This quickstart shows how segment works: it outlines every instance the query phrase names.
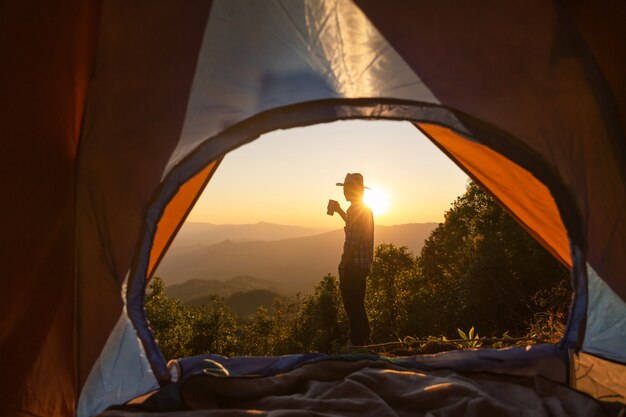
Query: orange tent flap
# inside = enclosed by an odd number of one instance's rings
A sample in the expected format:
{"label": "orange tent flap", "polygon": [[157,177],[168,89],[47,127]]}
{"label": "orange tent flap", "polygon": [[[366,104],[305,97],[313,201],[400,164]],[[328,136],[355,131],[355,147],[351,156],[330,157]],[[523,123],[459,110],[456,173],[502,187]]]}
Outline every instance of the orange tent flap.
{"label": "orange tent flap", "polygon": [[151,250],[147,278],[151,278],[161,260],[172,241],[211,177],[219,165],[221,159],[212,162],[181,186],[172,200],[168,203],[160,220],[159,221]]}
{"label": "orange tent flap", "polygon": [[490,191],[494,196],[536,240],[565,265],[572,268],[568,236],[553,197],[547,187],[526,170],[488,147],[466,139],[448,128],[428,123],[420,123],[416,125],[439,147],[473,178]]}

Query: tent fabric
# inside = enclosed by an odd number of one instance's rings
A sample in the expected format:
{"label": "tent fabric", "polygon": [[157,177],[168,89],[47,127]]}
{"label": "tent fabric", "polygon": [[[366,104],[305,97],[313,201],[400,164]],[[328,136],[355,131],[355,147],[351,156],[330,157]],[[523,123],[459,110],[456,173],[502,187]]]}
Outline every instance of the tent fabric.
{"label": "tent fabric", "polygon": [[567,232],[561,220],[560,215],[550,191],[529,172],[484,145],[464,139],[449,128],[430,124],[421,123],[416,126],[425,133],[474,179],[490,191],[503,206],[507,208],[535,239],[542,243],[551,253],[565,265],[572,268]]}
{"label": "tent fabric", "polygon": [[[413,102],[397,100],[321,100],[302,107],[296,106],[292,109],[281,109],[277,112],[264,112],[253,122],[249,121],[227,131],[223,135],[219,135],[201,145],[185,163],[178,166],[170,173],[170,185],[165,181],[163,192],[154,205],[156,212],[160,213],[159,207],[166,204],[172,194],[171,190],[176,190],[182,178],[191,176],[190,172],[194,172],[204,166],[204,161],[213,159],[255,138],[258,134],[256,130],[268,131],[278,128],[284,120],[287,111],[289,123],[296,125],[316,123],[342,118],[368,117],[373,118],[390,118],[412,120],[425,120],[435,123],[447,122],[462,131],[472,120],[460,120],[445,109],[436,109],[430,106],[424,106]],[[508,163],[508,167],[520,173],[535,189],[537,201],[533,202],[535,215],[542,219],[543,223],[534,220],[533,228],[543,224],[542,236],[553,239],[558,242],[558,232],[563,230],[558,211],[545,187],[529,175],[520,167],[515,168],[515,164]],[[143,282],[146,275],[144,269],[138,267],[131,279]],[[165,359],[156,357],[157,367],[165,373]],[[579,286],[583,310],[586,296],[582,282]],[[151,235],[147,235],[143,246],[149,250],[151,243]],[[557,237],[549,236],[545,231],[550,228],[555,231]],[[526,207],[516,203],[521,216]],[[515,195],[508,200],[513,203],[519,195]],[[500,157],[497,161],[501,163],[507,159]],[[530,202],[531,198],[526,194],[525,201]],[[491,135],[497,137],[498,132],[490,132]],[[548,212],[548,217],[541,213],[542,210]],[[574,337],[572,344],[576,343],[578,337]],[[483,152],[489,149],[483,146]],[[533,209],[525,212],[532,213]],[[467,142],[466,138],[460,140]]]}
{"label": "tent fabric", "polygon": [[572,356],[571,364],[572,370],[571,375],[574,380],[570,384],[575,388],[605,402],[611,403],[626,404],[626,381],[624,377],[624,369],[620,364],[605,360],[596,356],[580,352]]}
{"label": "tent fabric", "polygon": [[[562,3],[545,4],[539,1],[516,3],[462,1],[450,3],[397,2],[394,7],[375,1],[357,1],[358,5],[441,103],[469,114],[523,140],[526,147],[539,154],[546,164],[556,170],[567,187],[574,193],[578,210],[584,217],[584,242],[573,242],[584,248],[589,262],[602,278],[622,299],[626,301],[626,215],[626,189],[622,172],[626,155],[615,148],[626,141],[624,132],[626,119],[620,119],[618,111],[626,102],[624,89],[613,89],[604,79],[601,64],[610,65],[609,70],[623,69],[624,61],[615,61],[623,52],[613,56],[605,49],[605,54],[595,59],[579,32],[567,6]],[[595,25],[607,23],[617,34],[625,32],[614,16],[599,23],[600,14],[596,12],[589,19]],[[610,6],[605,2],[593,5],[623,18],[626,13],[623,7]],[[616,38],[609,34],[606,42],[618,47]],[[436,16],[416,23],[416,16]],[[455,74],[451,77],[442,68],[451,69]]]}
{"label": "tent fabric", "polygon": [[[169,373],[143,313],[145,287],[152,270],[203,187],[208,165],[269,130],[351,118],[407,120],[431,130],[431,138],[505,204],[508,210],[563,261],[570,262],[576,295],[562,348],[581,349],[622,366],[626,363],[623,310],[626,293],[626,81],[624,77],[626,7],[618,2],[503,3],[494,0],[445,2],[269,0],[256,2],[220,0],[180,4],[172,2],[100,2],[95,0],[52,7],[27,2],[3,4],[0,14],[2,137],[3,228],[8,244],[2,244],[4,297],[0,343],[2,365],[11,383],[2,393],[0,413],[10,415],[71,415],[80,397],[98,399],[98,385],[86,384],[98,363],[101,375],[113,375],[107,356],[121,344],[116,325],[125,311],[132,326],[156,380],[166,384]],[[532,188],[511,188],[512,177]],[[137,373],[137,387],[144,378]]]}
{"label": "tent fabric", "polygon": [[587,263],[587,271],[589,291],[588,312],[586,322],[585,339],[581,350],[611,360],[625,362],[626,353],[624,349],[626,341],[626,303],[619,298],[600,278],[593,268]]}
{"label": "tent fabric", "polygon": [[395,357],[381,357],[372,354],[328,355],[319,353],[288,355],[273,357],[226,357],[210,354],[181,359],[177,361],[181,370],[181,379],[192,374],[201,368],[204,360],[209,359],[218,363],[228,370],[230,375],[239,376],[249,375],[260,376],[270,376],[287,372],[308,363],[338,360],[353,361],[359,359],[380,360],[408,368],[424,370],[450,369],[460,372],[486,372],[522,376],[540,376],[562,384],[567,383],[567,353],[550,343],[523,347],[515,347],[503,349],[481,349],[450,351],[432,354],[394,358]]}
{"label": "tent fabric", "polygon": [[250,2],[243,0],[215,1],[205,32],[182,134],[165,173],[208,138],[254,115],[270,109],[322,99],[380,97],[417,100],[428,103],[438,103],[434,96],[352,1],[294,1],[288,2],[272,1]]}
{"label": "tent fabric", "polygon": [[[537,377],[515,377],[490,374],[459,374],[448,370],[432,371],[415,370],[385,362],[365,360],[329,360],[306,364],[289,372],[265,377],[226,377],[203,373],[193,375],[181,384],[180,390],[183,406],[167,414],[177,416],[202,416],[247,415],[254,414],[270,416],[288,415],[325,416],[331,415],[354,416],[427,416],[435,415],[449,417],[470,415],[515,416],[523,415],[542,416],[607,416],[600,404],[593,399],[559,384]],[[138,415],[155,415],[141,412],[127,413],[121,410],[110,410],[99,415],[103,417]]]}
{"label": "tent fabric", "polygon": [[[623,139],[626,116],[626,80],[623,76],[623,67],[626,60],[626,49],[622,46],[616,47],[626,35],[626,29],[622,23],[626,13],[624,5],[607,0],[603,0],[593,5],[580,2],[569,1],[568,5],[580,35],[588,48],[585,58],[597,64],[596,73],[597,82],[604,84],[603,98],[607,103],[602,110],[610,114],[612,120],[621,120],[621,125],[612,122],[612,128],[616,131],[610,145],[621,161],[626,160],[626,143]],[[622,181],[626,179],[626,164],[620,165]]]}
{"label": "tent fabric", "polygon": [[[151,3],[149,8],[141,3],[119,4],[105,1],[102,6],[97,59],[90,87],[78,161],[77,210],[76,228],[78,307],[79,320],[77,324],[79,384],[83,384],[98,357],[122,311],[121,288],[132,264],[137,240],[144,226],[148,203],[159,186],[164,167],[180,135],[203,31],[210,6],[208,1],[182,7],[163,1]],[[133,309],[129,306],[128,313],[132,321]]]}
{"label": "tent fabric", "polygon": [[67,0],[54,3],[4,2],[0,5],[0,145],[0,182],[2,190],[1,215],[0,272],[0,364],[3,370],[3,381],[0,391],[0,416],[20,415],[36,416],[53,415],[72,415],[79,392],[75,380],[74,314],[75,210],[75,160],[80,144],[81,125],[96,46],[95,42],[98,29],[99,3]]}
{"label": "tent fabric", "polygon": [[149,260],[148,273],[148,277],[152,276],[164,254],[192,208],[221,161],[213,161],[191,179],[181,186],[176,195],[168,204],[158,222],[157,229],[151,249]]}
{"label": "tent fabric", "polygon": [[147,392],[157,389],[159,385],[153,373],[142,346],[124,309],[103,349],[102,353],[92,368],[86,382],[76,410],[76,417],[91,416],[113,404],[126,402],[130,398],[136,397]]}

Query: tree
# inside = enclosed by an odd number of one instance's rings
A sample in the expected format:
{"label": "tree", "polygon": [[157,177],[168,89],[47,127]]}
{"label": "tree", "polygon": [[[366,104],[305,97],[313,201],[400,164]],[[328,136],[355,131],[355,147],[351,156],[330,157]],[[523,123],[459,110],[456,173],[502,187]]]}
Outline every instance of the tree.
{"label": "tree", "polygon": [[240,329],[241,336],[239,345],[241,354],[252,355],[279,355],[303,352],[304,348],[298,332],[300,316],[301,302],[299,295],[289,300],[283,297],[275,298],[270,309],[260,305],[254,314]]}
{"label": "tree", "polygon": [[240,349],[241,353],[245,355],[252,355],[263,356],[272,355],[274,345],[269,337],[272,333],[273,321],[267,309],[263,306],[259,306],[256,311],[250,323],[242,329],[242,333]]}
{"label": "tree", "polygon": [[371,271],[368,280],[366,295],[366,306],[371,327],[373,340],[380,341],[396,340],[404,335],[408,329],[412,317],[409,317],[409,306],[412,302],[418,288],[417,266],[415,257],[409,252],[407,247],[397,247],[392,244],[381,244],[376,247]]}
{"label": "tree", "polygon": [[425,308],[430,312],[436,312],[436,317],[428,318],[438,324],[433,331],[454,335],[457,327],[468,328],[475,325],[484,334],[497,334],[509,330],[519,333],[526,329],[530,320],[540,307],[533,300],[533,295],[539,291],[552,288],[568,277],[568,271],[540,245],[489,196],[471,181],[464,195],[458,198],[445,216],[445,221],[436,228],[426,242],[418,259],[418,265],[424,280]]}
{"label": "tree", "polygon": [[219,297],[213,296],[208,304],[196,307],[184,306],[179,300],[168,297],[162,279],[154,276],[149,287],[150,291],[146,299],[145,308],[150,326],[165,357],[171,359],[207,353],[230,354],[236,349],[236,328],[237,324],[232,313]]}
{"label": "tree", "polygon": [[191,317],[187,308],[181,304],[179,300],[169,298],[165,292],[165,286],[162,280],[158,277],[154,277],[151,281],[149,288],[150,291],[146,298],[145,309],[149,324],[165,357],[169,359],[189,356],[190,352],[188,348],[192,334],[192,330]]}
{"label": "tree", "polygon": [[331,352],[336,350],[343,341],[347,332],[347,319],[343,307],[337,278],[328,273],[315,288],[314,293],[305,299],[302,311],[299,315],[297,331],[294,335],[300,340],[305,351]]}
{"label": "tree", "polygon": [[222,298],[215,295],[211,297],[210,302],[198,307],[188,307],[191,325],[191,335],[188,341],[187,347],[191,355],[198,355],[208,353],[212,353],[226,355],[232,354],[236,348],[236,332],[237,324],[234,316],[232,312],[225,304]]}

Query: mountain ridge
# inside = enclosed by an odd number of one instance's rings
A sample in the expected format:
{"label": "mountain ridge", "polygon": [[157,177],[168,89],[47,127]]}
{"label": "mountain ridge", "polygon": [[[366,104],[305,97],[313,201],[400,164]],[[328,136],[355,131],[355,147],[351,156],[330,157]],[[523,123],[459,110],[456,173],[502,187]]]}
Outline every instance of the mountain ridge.
{"label": "mountain ridge", "polygon": [[265,222],[260,222],[248,224],[216,224],[200,222],[186,222],[182,227],[172,245],[172,249],[183,247],[195,244],[207,244],[218,243],[225,240],[239,241],[254,240],[265,240],[269,241],[308,236],[322,233],[326,231],[325,229],[288,225],[284,225]]}
{"label": "mountain ridge", "polygon": [[[245,240],[235,241],[228,238],[218,243],[202,243],[173,247],[164,258],[156,273],[169,286],[193,279],[224,281],[233,277],[244,276],[252,277],[277,283],[282,293],[310,292],[318,281],[329,272],[337,276],[337,265],[341,255],[344,236],[343,230],[339,229],[312,235],[275,240]],[[389,226],[376,226],[375,237],[375,244],[392,243],[398,246],[407,246],[413,253],[418,254],[426,239],[438,223],[409,223],[409,224]]]}

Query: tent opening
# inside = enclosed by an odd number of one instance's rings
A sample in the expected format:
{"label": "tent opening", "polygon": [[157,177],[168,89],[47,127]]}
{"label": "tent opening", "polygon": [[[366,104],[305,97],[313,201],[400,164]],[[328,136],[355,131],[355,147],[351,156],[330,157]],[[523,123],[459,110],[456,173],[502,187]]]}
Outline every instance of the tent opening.
{"label": "tent opening", "polygon": [[[205,167],[178,191],[187,197],[172,199],[159,223],[150,261],[150,272],[163,280],[154,284],[147,300],[151,323],[167,359],[209,353],[232,355],[268,355],[339,350],[346,324],[336,286],[336,264],[340,256],[343,232],[337,218],[325,214],[325,202],[330,198],[341,200],[341,188],[334,186],[348,171],[362,171],[374,192],[388,192],[391,206],[385,213],[377,213],[377,274],[366,298],[374,326],[373,339],[380,353],[420,351],[415,347],[430,337],[427,352],[460,348],[504,346],[542,341],[537,332],[551,333],[551,343],[561,338],[570,292],[568,278],[569,254],[563,226],[549,191],[528,172],[485,146],[456,137],[453,131],[433,125],[404,122],[343,121],[273,132]],[[449,277],[448,288],[429,289],[457,268],[456,274],[462,275],[461,262],[449,263],[447,271],[436,271],[432,264],[446,260],[434,252],[443,250],[453,234],[474,240],[475,250],[485,255],[494,250],[490,232],[518,240],[502,243],[510,249],[488,256],[466,254],[465,262],[479,263],[463,280],[458,276]],[[322,330],[311,325],[311,314],[324,297],[333,301],[326,306],[335,326],[323,325],[335,333],[321,336]],[[188,334],[184,337],[156,321],[164,307],[176,317],[196,317],[196,321],[187,323]],[[525,322],[516,310],[526,309],[526,327],[511,324],[509,329],[477,317],[481,308],[492,316],[508,316],[509,323]],[[524,209],[539,201],[548,217],[530,216]],[[289,346],[280,346],[281,335],[264,344],[260,333],[282,333],[283,343],[292,342]],[[166,242],[160,231],[180,230],[177,240]],[[465,172],[481,186],[492,185],[488,195],[468,182]],[[472,274],[487,276],[472,293]],[[470,231],[452,223],[471,220],[478,216]],[[431,237],[429,253],[421,254],[424,243],[434,232],[445,237]],[[388,271],[401,263],[412,263],[401,274]],[[522,231],[516,221],[545,247],[547,252]],[[505,176],[515,180],[505,187],[497,186]],[[476,297],[488,288],[497,289],[487,297]],[[254,348],[238,346],[237,340],[251,342]],[[420,273],[407,279],[413,265]],[[432,277],[417,276],[427,267]],[[519,268],[524,263],[535,262],[534,267]],[[492,229],[479,222],[496,222]],[[210,177],[212,183],[199,196]],[[271,329],[280,320],[284,327]],[[166,307],[160,297],[170,298]],[[171,254],[162,257],[170,244]],[[419,301],[410,291],[420,292]],[[466,303],[473,307],[454,309]],[[394,311],[385,308],[391,301]],[[419,325],[421,321],[439,325]],[[308,334],[303,330],[308,319]]]}

